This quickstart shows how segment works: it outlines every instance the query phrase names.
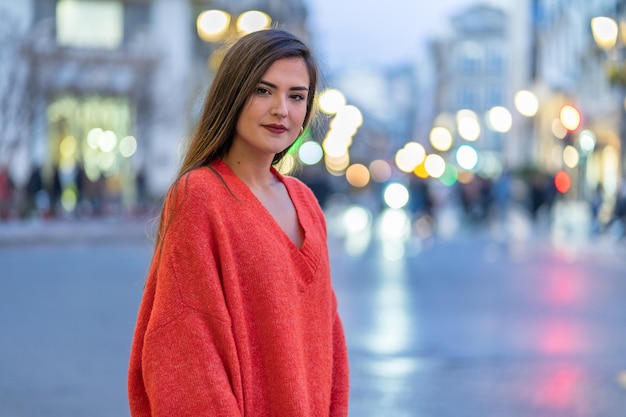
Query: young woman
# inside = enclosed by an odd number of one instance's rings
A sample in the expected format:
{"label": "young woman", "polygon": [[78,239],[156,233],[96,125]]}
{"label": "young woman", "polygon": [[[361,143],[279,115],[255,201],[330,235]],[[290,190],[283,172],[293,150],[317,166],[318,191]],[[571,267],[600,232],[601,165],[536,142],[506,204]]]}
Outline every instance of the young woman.
{"label": "young woman", "polygon": [[129,396],[132,417],[266,416],[295,417],[347,416],[348,403],[348,361],[344,335],[331,284],[325,218],[311,190],[295,178],[281,174],[274,168],[311,120],[318,72],[309,48],[287,31],[273,29],[250,34],[237,41],[227,52],[207,96],[201,119],[186,151],[180,171],[165,200],[154,253],[139,313],[130,357]]}

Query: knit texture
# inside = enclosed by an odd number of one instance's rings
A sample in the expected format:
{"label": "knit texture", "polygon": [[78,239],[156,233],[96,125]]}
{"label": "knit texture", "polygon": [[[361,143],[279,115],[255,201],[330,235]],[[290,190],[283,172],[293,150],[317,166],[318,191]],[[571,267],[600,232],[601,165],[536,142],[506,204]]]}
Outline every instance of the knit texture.
{"label": "knit texture", "polygon": [[293,202],[304,234],[304,241],[300,249],[296,246],[246,185],[220,160],[210,167],[198,168],[186,174],[167,195],[165,213],[174,212],[166,220],[167,227],[160,251],[156,251],[149,272],[136,326],[129,366],[129,399],[132,417],[232,416],[243,417],[297,417],[348,416],[348,362],[344,335],[331,282],[324,215],[313,193],[296,178],[281,175],[272,168],[274,175],[284,183]]}

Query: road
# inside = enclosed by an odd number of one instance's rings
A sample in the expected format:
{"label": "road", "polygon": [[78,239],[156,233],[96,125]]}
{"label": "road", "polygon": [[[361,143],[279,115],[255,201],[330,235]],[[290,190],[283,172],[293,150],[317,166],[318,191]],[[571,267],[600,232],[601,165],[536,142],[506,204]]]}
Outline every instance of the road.
{"label": "road", "polygon": [[[349,346],[351,373],[351,417],[471,417],[475,416],[540,417],[626,417],[626,249],[593,243],[582,246],[555,245],[543,238],[499,239],[479,230],[432,240],[387,241],[375,238],[357,251],[346,236],[331,238],[331,261],[335,286]],[[148,240],[124,239],[43,241],[0,246],[0,417],[127,417],[126,372],[131,337],[151,249]],[[389,253],[404,253],[403,257],[389,258]]]}

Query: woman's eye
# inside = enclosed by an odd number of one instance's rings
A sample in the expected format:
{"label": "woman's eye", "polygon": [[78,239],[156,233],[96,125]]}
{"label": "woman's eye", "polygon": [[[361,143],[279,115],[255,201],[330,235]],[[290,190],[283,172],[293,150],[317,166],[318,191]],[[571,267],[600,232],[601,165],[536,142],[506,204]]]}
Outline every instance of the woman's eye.
{"label": "woman's eye", "polygon": [[267,88],[263,87],[257,87],[257,91],[256,89],[257,94],[269,94],[269,90]]}
{"label": "woman's eye", "polygon": [[305,97],[303,95],[297,94],[296,95],[292,95],[292,99],[297,100],[295,101],[300,101],[305,100]]}

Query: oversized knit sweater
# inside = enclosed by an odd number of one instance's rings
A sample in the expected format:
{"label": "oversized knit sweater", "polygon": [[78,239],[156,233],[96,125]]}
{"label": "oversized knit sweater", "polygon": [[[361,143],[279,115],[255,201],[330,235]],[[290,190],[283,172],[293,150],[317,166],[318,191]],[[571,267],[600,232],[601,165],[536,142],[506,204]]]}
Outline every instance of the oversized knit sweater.
{"label": "oversized knit sweater", "polygon": [[346,416],[348,405],[348,364],[344,335],[331,282],[324,216],[313,193],[299,180],[271,171],[285,186],[294,204],[305,240],[300,248],[296,246],[246,185],[220,160],[210,167],[198,168],[186,174],[168,194],[164,211],[166,228],[160,249],[155,252],[139,311],[131,353],[129,371],[129,399],[132,417],[199,417],[204,416],[243,417],[305,417]]}

